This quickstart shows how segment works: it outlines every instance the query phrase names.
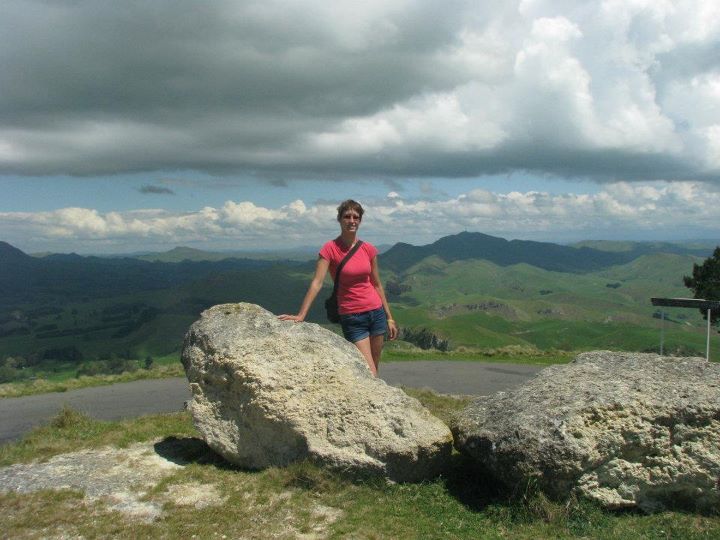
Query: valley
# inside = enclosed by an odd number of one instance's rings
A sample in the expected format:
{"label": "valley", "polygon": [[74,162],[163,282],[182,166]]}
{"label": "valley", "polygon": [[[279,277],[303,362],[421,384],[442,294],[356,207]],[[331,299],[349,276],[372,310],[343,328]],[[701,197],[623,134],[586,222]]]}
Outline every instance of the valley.
{"label": "valley", "polygon": [[[708,245],[594,243],[577,247],[543,243],[510,241],[476,233],[459,233],[427,246],[395,245],[379,256],[381,272],[394,315],[404,330],[403,340],[388,347],[387,357],[407,358],[420,348],[431,348],[439,353],[482,357],[497,349],[544,353],[598,349],[656,351],[659,346],[659,311],[649,303],[652,296],[681,297],[691,295],[681,279],[713,249]],[[248,302],[260,304],[274,313],[294,312],[302,299],[314,267],[314,260],[223,258],[194,250],[192,260],[167,262],[155,256],[104,258],[61,254],[34,258],[4,243],[0,249],[0,382],[34,378],[66,378],[84,374],[115,373],[177,362],[185,331],[204,309],[219,303]],[[665,352],[687,355],[705,355],[705,322],[696,310],[677,309],[665,314]],[[317,300],[307,320],[325,325],[322,302]],[[713,332],[712,359],[720,358],[717,333]],[[330,294],[329,280],[319,300]]]}

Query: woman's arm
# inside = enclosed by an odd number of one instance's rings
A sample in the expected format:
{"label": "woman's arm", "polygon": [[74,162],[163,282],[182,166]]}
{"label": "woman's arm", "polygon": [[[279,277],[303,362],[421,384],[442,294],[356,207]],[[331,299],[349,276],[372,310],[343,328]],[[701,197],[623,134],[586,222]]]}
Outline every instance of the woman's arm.
{"label": "woman's arm", "polygon": [[290,320],[300,322],[305,319],[310,308],[317,295],[321,289],[329,267],[329,261],[319,256],[317,262],[314,276],[310,284],[299,311],[297,315],[282,314],[277,317],[282,320]]}
{"label": "woman's arm", "polygon": [[385,311],[388,322],[388,331],[390,340],[395,340],[398,336],[398,327],[392,316],[379,275],[379,269],[376,256],[371,261],[371,278],[373,285],[381,299],[384,311]]}

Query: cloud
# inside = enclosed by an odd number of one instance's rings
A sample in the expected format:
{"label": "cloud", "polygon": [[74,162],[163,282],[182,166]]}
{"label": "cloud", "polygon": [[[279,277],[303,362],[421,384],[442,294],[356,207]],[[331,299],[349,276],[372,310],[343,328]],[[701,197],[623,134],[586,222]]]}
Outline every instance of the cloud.
{"label": "cloud", "polygon": [[175,193],[174,191],[168,188],[159,186],[149,185],[143,185],[137,190],[141,193],[146,194],[165,194],[174,195]]}
{"label": "cloud", "polygon": [[6,0],[0,22],[0,174],[41,175],[98,175],[144,171],[188,170],[261,176],[280,185],[293,177],[445,177],[471,176],[517,170],[603,180],[720,180],[720,110],[717,105],[720,71],[720,6],[713,0],[679,0],[675,2],[604,0],[562,2],[543,0],[432,3],[418,0],[353,1],[221,0],[209,3],[164,0],[126,5],[108,0],[56,1]]}
{"label": "cloud", "polygon": [[[640,238],[646,235],[677,239],[692,231],[704,231],[710,236],[720,236],[717,211],[720,206],[720,190],[709,190],[707,184],[695,182],[610,183],[596,194],[553,194],[537,191],[499,193],[478,189],[457,196],[433,200],[406,199],[395,193],[364,203],[366,211],[362,232],[364,238],[383,244],[398,242],[429,243],[441,236],[467,230],[515,238],[530,238],[560,241],[611,237]],[[309,205],[300,199],[277,208],[263,207],[249,201],[226,201],[220,208],[206,207],[190,213],[151,209],[103,213],[87,208],[64,208],[48,212],[0,212],[0,225],[8,241],[23,246],[31,244],[43,249],[56,249],[65,245],[82,246],[86,250],[100,246],[105,250],[132,249],[193,243],[206,247],[241,249],[283,247],[318,244],[337,234],[335,203],[321,202]]]}

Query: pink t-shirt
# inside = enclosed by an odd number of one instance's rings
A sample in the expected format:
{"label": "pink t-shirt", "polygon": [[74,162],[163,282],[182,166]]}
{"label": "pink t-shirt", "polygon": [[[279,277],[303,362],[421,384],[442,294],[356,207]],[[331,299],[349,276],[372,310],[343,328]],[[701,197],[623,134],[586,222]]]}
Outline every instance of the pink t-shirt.
{"label": "pink t-shirt", "polygon": [[[340,275],[340,282],[338,288],[338,306],[340,314],[358,313],[376,309],[382,306],[382,301],[371,281],[371,260],[377,256],[378,251],[372,244],[363,241],[363,243],[353,256],[345,264]],[[349,250],[339,237],[325,243],[318,254],[330,263],[329,267],[331,275],[335,280],[336,269]]]}

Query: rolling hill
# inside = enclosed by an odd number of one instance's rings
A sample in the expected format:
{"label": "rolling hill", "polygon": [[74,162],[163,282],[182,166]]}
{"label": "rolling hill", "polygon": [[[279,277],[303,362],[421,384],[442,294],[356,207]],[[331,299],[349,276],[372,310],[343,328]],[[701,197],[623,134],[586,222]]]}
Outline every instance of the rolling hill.
{"label": "rolling hill", "polygon": [[[503,267],[487,261],[470,260],[447,263],[436,257],[425,259],[406,271],[400,282],[403,292],[393,297],[395,317],[412,325],[430,328],[456,345],[476,346],[484,340],[477,338],[479,332],[493,332],[490,346],[511,345],[533,345],[538,347],[577,348],[602,345],[603,336],[616,335],[606,341],[606,346],[621,346],[624,338],[632,347],[651,348],[657,344],[658,321],[655,317],[656,308],[648,300],[653,296],[679,296],[688,294],[682,283],[682,276],[698,259],[685,255],[654,254],[642,256],[634,261],[599,271],[581,274],[550,271],[522,263]],[[679,310],[674,318],[683,322],[682,327],[676,325],[671,331],[697,333],[690,340],[702,351],[703,326],[699,313],[692,310]],[[598,335],[596,340],[588,342],[588,335]],[[553,338],[549,332],[558,332]]]}
{"label": "rolling hill", "polygon": [[[478,233],[463,233],[443,238],[424,247],[398,243],[380,256],[380,264],[396,319],[406,328],[427,329],[457,347],[493,347],[511,345],[573,349],[593,348],[648,349],[658,346],[658,323],[650,296],[687,296],[681,280],[706,253],[674,247],[674,252],[667,253],[669,244],[635,244],[616,250],[563,246],[551,243],[507,240]],[[168,354],[178,350],[187,327],[207,307],[216,303],[247,301],[260,304],[274,312],[293,312],[299,305],[313,271],[314,261],[281,261],[226,258],[206,261],[204,254],[172,249],[170,257],[198,256],[203,260],[174,262],[154,262],[127,257],[111,258],[51,254],[41,258],[31,257],[7,243],[0,243],[0,362],[8,355],[47,355],[49,351],[72,347],[81,352],[84,358],[101,358],[111,353],[137,357]],[[704,351],[703,325],[697,312],[679,310],[668,327],[668,343]],[[324,323],[321,299],[329,292],[321,292],[308,320]]]}
{"label": "rolling hill", "polygon": [[110,257],[82,256],[75,254],[52,254],[39,258],[29,256],[9,244],[2,242],[0,249],[0,307],[18,303],[46,302],[55,299],[101,298],[120,294],[165,289],[220,273],[241,270],[263,269],[280,264],[290,269],[303,263],[298,262],[227,258],[216,261],[200,260],[196,261],[184,260],[180,262],[151,262],[129,257],[118,258]]}
{"label": "rolling hill", "polygon": [[552,243],[517,240],[508,240],[479,233],[465,232],[444,237],[431,244],[423,246],[414,246],[400,242],[381,256],[383,268],[388,268],[396,272],[403,272],[425,258],[435,256],[447,262],[476,259],[486,260],[502,266],[524,263],[547,270],[566,272],[587,272],[628,262],[637,256],[632,252],[611,252],[584,247],[576,248]]}

